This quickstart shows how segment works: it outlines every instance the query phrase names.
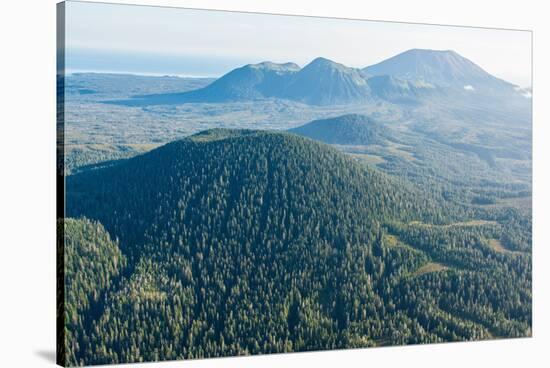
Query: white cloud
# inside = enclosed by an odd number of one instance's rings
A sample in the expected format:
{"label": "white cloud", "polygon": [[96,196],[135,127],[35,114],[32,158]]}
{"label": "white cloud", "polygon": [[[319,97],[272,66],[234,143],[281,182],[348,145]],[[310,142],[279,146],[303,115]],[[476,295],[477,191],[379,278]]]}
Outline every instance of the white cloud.
{"label": "white cloud", "polygon": [[465,88],[463,89],[469,91],[473,91],[476,89],[471,85],[466,85],[462,88]]}

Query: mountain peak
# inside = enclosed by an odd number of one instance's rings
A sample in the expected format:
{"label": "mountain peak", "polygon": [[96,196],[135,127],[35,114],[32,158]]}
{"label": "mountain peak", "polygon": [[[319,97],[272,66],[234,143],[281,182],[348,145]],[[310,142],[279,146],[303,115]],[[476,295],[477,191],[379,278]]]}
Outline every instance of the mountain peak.
{"label": "mountain peak", "polygon": [[358,69],[351,68],[323,57],[317,57],[293,76],[291,83],[285,89],[286,97],[290,99],[316,105],[328,105],[356,103],[370,99],[370,90],[365,80],[361,75]]}
{"label": "mountain peak", "polygon": [[449,54],[460,55],[453,50],[449,49],[448,50],[430,49],[414,48],[406,51],[402,52],[402,54],[410,53],[425,54]]}
{"label": "mountain peak", "polygon": [[401,53],[394,57],[402,56],[406,56],[416,58],[420,60],[428,61],[432,60],[440,60],[438,61],[447,60],[455,60],[461,62],[470,63],[475,65],[473,62],[461,55],[455,51],[450,49],[446,50],[432,49],[426,49],[414,48]]}
{"label": "mountain peak", "polygon": [[356,70],[345,65],[323,57],[317,57],[304,67],[303,70],[323,70],[334,69],[338,70],[342,72],[348,72]]}
{"label": "mountain peak", "polygon": [[505,87],[511,87],[512,85],[489,74],[479,66],[470,60],[462,56],[453,50],[410,49],[374,65],[367,67],[362,70],[363,74],[369,77],[384,75],[389,75],[396,78],[409,81],[421,81],[436,85],[455,88],[460,90],[467,85],[471,85],[477,88],[487,88],[492,89]]}
{"label": "mountain peak", "polygon": [[233,70],[203,88],[186,92],[143,96],[130,101],[114,101],[113,103],[136,106],[143,105],[168,104],[199,102],[222,102],[259,100],[267,98],[279,98],[314,105],[339,105],[365,103],[379,98],[387,101],[401,103],[415,103],[420,99],[438,91],[445,94],[472,96],[474,90],[476,95],[495,96],[530,97],[530,92],[517,92],[517,86],[493,76],[471,61],[452,50],[410,49],[372,66],[361,69],[346,66],[324,57],[317,57],[303,68],[292,62],[280,63],[266,61],[255,64],[249,64]]}
{"label": "mountain peak", "polygon": [[280,72],[286,72],[299,71],[300,67],[296,64],[291,62],[283,63],[276,63],[269,61],[265,61],[255,64],[250,64],[248,65],[250,68],[264,70],[268,70]]}
{"label": "mountain peak", "polygon": [[337,64],[337,63],[327,58],[323,57],[317,57],[311,61],[310,64],[320,64],[324,63],[329,64]]}

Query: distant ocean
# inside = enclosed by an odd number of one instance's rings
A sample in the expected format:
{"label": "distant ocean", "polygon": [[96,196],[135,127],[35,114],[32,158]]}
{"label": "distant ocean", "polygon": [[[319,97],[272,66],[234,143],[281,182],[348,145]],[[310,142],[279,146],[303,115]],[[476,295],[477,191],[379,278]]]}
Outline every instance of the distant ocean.
{"label": "distant ocean", "polygon": [[250,60],[194,56],[151,54],[115,52],[92,50],[76,50],[67,49],[65,57],[65,69],[67,73],[86,72],[130,74],[156,76],[205,77],[218,77],[233,69],[249,63],[260,62],[264,60]]}
{"label": "distant ocean", "polygon": [[65,69],[65,74],[67,75],[83,73],[113,74],[126,75],[144,76],[159,77],[167,77],[190,78],[217,78],[220,76],[206,75],[195,75],[185,74],[163,73],[159,73],[149,72],[137,70],[102,70],[80,69]]}

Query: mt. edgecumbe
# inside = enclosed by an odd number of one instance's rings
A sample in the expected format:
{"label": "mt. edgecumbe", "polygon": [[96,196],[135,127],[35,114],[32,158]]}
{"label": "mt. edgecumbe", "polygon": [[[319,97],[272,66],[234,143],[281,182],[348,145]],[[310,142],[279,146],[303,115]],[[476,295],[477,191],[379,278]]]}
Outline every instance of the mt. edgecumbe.
{"label": "mt. edgecumbe", "polygon": [[364,77],[369,78],[376,76],[387,75],[407,81],[419,81],[436,86],[462,89],[466,88],[479,89],[508,89],[513,90],[514,85],[491,75],[476,64],[451,50],[437,50],[411,49],[362,70]]}
{"label": "mt. edgecumbe", "polygon": [[399,104],[417,102],[436,96],[452,96],[453,100],[461,95],[469,101],[468,96],[493,98],[497,96],[525,100],[527,94],[514,85],[490,74],[471,61],[452,51],[412,49],[392,57],[377,64],[361,69],[349,67],[322,57],[318,57],[302,68],[292,62],[280,64],[266,61],[258,64],[249,64],[231,71],[216,80],[206,87],[186,92],[136,96],[130,100],[104,101],[108,103],[135,106],[193,103],[217,103],[259,100],[273,98],[289,100],[316,106],[358,104],[368,103],[374,101],[388,101]]}

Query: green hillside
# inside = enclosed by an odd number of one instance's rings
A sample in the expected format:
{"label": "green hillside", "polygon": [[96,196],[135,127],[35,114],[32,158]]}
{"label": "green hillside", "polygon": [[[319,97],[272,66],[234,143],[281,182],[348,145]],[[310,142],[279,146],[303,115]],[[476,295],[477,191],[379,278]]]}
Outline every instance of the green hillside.
{"label": "green hillside", "polygon": [[64,315],[64,324],[65,346],[59,347],[65,351],[64,361],[69,365],[76,365],[84,363],[82,359],[84,352],[93,349],[88,338],[95,316],[101,315],[103,309],[102,300],[103,296],[113,288],[126,264],[126,260],[120,251],[117,243],[113,240],[98,221],[92,221],[85,219],[67,219],[58,221],[59,231],[64,234],[63,252],[65,261],[58,263],[64,266],[64,298],[65,302],[62,308]]}
{"label": "green hillside", "polygon": [[[360,163],[330,146],[291,134],[256,131],[212,130],[175,142],[111,166],[86,171],[67,178],[67,216],[76,218],[85,217],[99,221],[118,243],[126,263],[123,271],[111,272],[115,281],[104,284],[91,277],[105,292],[93,306],[94,321],[82,324],[82,338],[67,335],[72,362],[88,364],[115,363],[358,347],[482,339],[495,337],[531,335],[531,257],[529,248],[506,252],[506,243],[498,249],[493,245],[503,231],[499,220],[473,221],[470,211],[435,201],[432,197]],[[98,261],[110,269],[123,257],[113,257],[113,247],[100,247],[93,267],[86,270],[95,275]],[[80,279],[67,285],[68,294],[87,295],[87,282]],[[67,258],[68,268],[81,267],[77,258]],[[74,348],[75,341],[85,341],[87,349]],[[89,315],[84,302],[79,314]],[[88,238],[81,235],[84,250]]]}
{"label": "green hillside", "polygon": [[316,120],[299,127],[290,130],[290,132],[330,144],[351,145],[359,145],[380,144],[385,141],[389,133],[385,127],[364,115],[354,114],[349,114],[342,116],[320,120]]}

